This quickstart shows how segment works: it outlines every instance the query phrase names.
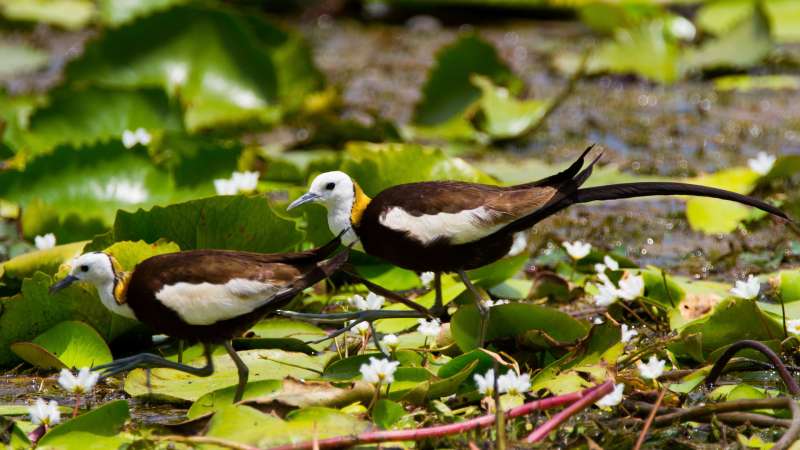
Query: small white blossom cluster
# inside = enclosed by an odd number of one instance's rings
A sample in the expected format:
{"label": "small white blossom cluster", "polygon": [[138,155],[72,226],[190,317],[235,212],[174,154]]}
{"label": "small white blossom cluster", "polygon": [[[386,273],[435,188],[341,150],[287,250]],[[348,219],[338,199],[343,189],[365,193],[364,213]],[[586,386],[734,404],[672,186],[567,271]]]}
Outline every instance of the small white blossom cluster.
{"label": "small white blossom cluster", "polygon": [[435,273],[430,271],[428,272],[424,272],[419,275],[420,280],[423,286],[424,287],[428,288],[433,281],[435,277]]}
{"label": "small white blossom cluster", "polygon": [[371,357],[368,364],[366,363],[361,365],[359,369],[364,381],[374,384],[390,384],[394,382],[394,375],[400,363],[396,361],[391,361],[387,359],[379,359]]}
{"label": "small white blossom cluster", "polygon": [[359,310],[363,311],[370,310],[377,310],[381,309],[385,301],[385,298],[370,292],[366,297],[366,298],[360,295],[355,295],[348,299],[348,303],[352,306]]}
{"label": "small white blossom cluster", "polygon": [[508,252],[507,256],[516,256],[520,254],[527,249],[528,244],[527,237],[525,232],[519,232],[515,234],[512,245]]}
{"label": "small white blossom cluster", "polygon": [[643,277],[639,275],[635,275],[630,272],[626,272],[620,280],[617,287],[611,281],[605,273],[606,268],[613,270],[618,270],[619,266],[617,262],[607,256],[605,263],[595,269],[603,269],[598,271],[598,278],[604,283],[595,285],[598,291],[593,298],[597,306],[608,306],[614,303],[620,298],[627,300],[633,300],[643,295],[644,291],[644,281]]}
{"label": "small white blossom cluster", "polygon": [[[362,321],[352,326],[349,331],[350,334],[362,337],[364,337],[368,335],[370,331],[370,327],[368,322]],[[352,323],[353,321],[348,322]]]}
{"label": "small white blossom cluster", "polygon": [[752,159],[748,159],[748,164],[749,168],[758,174],[763,176],[769,173],[774,165],[776,161],[776,157],[774,155],[770,155],[763,151],[758,153],[757,157]]}
{"label": "small white blossom cluster", "polygon": [[58,381],[59,385],[65,390],[73,394],[80,395],[87,393],[93,389],[99,378],[99,373],[91,371],[89,368],[82,368],[76,377],[69,369],[62,369],[59,376]]}
{"label": "small white blossom cluster", "polygon": [[607,408],[618,405],[622,401],[624,389],[625,385],[621,383],[615,385],[613,391],[600,399],[594,403],[598,406],[602,408]]}
{"label": "small white blossom cluster", "polygon": [[787,330],[788,332],[796,335],[800,335],[800,319],[795,319],[793,320],[788,320],[786,324],[787,324]]}
{"label": "small white blossom cluster", "polygon": [[748,277],[746,281],[737,280],[735,283],[735,287],[730,290],[731,294],[737,297],[745,299],[753,299],[759,296],[760,290],[760,283],[758,279],[751,274]]}
{"label": "small white blossom cluster", "polygon": [[487,308],[491,308],[497,306],[508,304],[510,303],[510,300],[506,299],[501,299],[495,300],[487,299],[482,302]]}
{"label": "small white blossom cluster", "polygon": [[592,247],[591,244],[582,242],[583,241],[567,242],[565,240],[562,244],[571,258],[576,261],[582,259],[587,256],[590,252]]}
{"label": "small white blossom cluster", "polygon": [[418,319],[419,326],[417,330],[422,334],[427,337],[437,337],[441,330],[441,322],[437,319],[426,320],[424,319]]}
{"label": "small white blossom cluster", "polygon": [[397,335],[393,334],[388,334],[383,336],[380,342],[383,346],[388,348],[392,350],[396,350],[399,344],[399,339]]}
{"label": "small white blossom cluster", "polygon": [[50,249],[56,246],[56,236],[52,233],[48,233],[44,235],[39,235],[35,236],[34,241],[36,248],[40,250]]}
{"label": "small white blossom cluster", "polygon": [[240,192],[244,192],[246,193],[254,191],[257,186],[259,176],[259,172],[233,172],[230,179],[214,179],[214,184],[217,195],[235,195]]}
{"label": "small white blossom cluster", "polygon": [[43,425],[46,427],[51,427],[59,423],[61,418],[60,412],[58,408],[58,404],[55,400],[51,400],[48,402],[40,398],[38,398],[34,404],[28,408],[29,414],[31,421],[34,425]]}
{"label": "small white blossom cluster", "polygon": [[[521,395],[529,391],[531,387],[530,375],[526,373],[521,375],[509,370],[506,374],[497,377],[497,383],[498,393],[507,393],[511,395]],[[475,374],[474,379],[478,387],[479,393],[490,398],[494,394],[495,374],[493,369],[489,369],[485,375]]]}
{"label": "small white blossom cluster", "polygon": [[122,142],[124,147],[128,149],[132,148],[138,144],[146,146],[150,143],[152,139],[150,133],[146,129],[142,128],[137,128],[135,131],[125,130],[122,135]]}
{"label": "small white blossom cluster", "polygon": [[621,327],[621,340],[624,344],[625,343],[629,342],[632,338],[638,335],[638,333],[635,329],[631,328],[629,328],[627,324],[622,324]]}
{"label": "small white blossom cluster", "polygon": [[658,359],[655,355],[651,355],[647,363],[643,363],[642,361],[637,361],[637,365],[640,375],[645,379],[656,379],[663,374],[666,361]]}

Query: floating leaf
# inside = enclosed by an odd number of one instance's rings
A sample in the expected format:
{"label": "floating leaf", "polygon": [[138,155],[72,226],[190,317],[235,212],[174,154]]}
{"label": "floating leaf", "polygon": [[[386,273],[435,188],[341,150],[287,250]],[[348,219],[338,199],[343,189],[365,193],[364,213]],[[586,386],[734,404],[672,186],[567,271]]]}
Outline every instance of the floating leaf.
{"label": "floating leaf", "polygon": [[203,248],[214,248],[268,253],[285,251],[297,247],[303,237],[296,222],[278,215],[263,197],[221,196],[186,202],[163,207],[155,207],[147,211],[142,210],[132,213],[118,210],[111,237],[112,241],[129,240],[142,240],[149,242],[165,239],[175,242],[184,250]]}
{"label": "floating leaf", "polygon": [[389,429],[396,423],[407,413],[401,404],[387,399],[379,399],[373,408],[372,413],[372,420],[382,429]]}
{"label": "floating leaf", "polygon": [[[151,390],[147,389],[145,369],[136,369],[128,374],[125,381],[125,391],[132,396],[147,395],[151,393],[159,398],[195,401],[206,394],[236,384],[238,379],[237,370],[232,360],[226,355],[214,355],[214,373],[207,377],[197,377],[186,373],[168,369],[153,369],[151,380]],[[239,356],[249,368],[249,381],[272,380],[280,380],[286,377],[305,378],[313,378],[323,371],[325,360],[332,355],[314,357],[299,353],[265,349],[266,350],[251,350],[238,352]],[[193,362],[203,366],[204,358]]]}
{"label": "floating leaf", "polygon": [[0,298],[0,367],[8,366],[19,362],[19,358],[9,349],[13,342],[28,341],[43,333],[59,323],[69,320],[77,320],[89,324],[108,342],[138,326],[136,322],[114,315],[103,306],[98,297],[95,288],[78,283],[51,296],[48,291],[53,282],[51,277],[38,271],[33,277],[23,280],[21,293],[11,297]]}
{"label": "floating leaf", "polygon": [[365,404],[374,397],[374,388],[371,384],[359,381],[349,385],[340,386],[325,382],[313,382],[288,378],[283,381],[281,389],[270,394],[259,397],[249,402],[263,410],[270,410],[275,409],[279,411],[285,410],[287,406],[299,408],[313,406],[342,407],[361,402]]}
{"label": "floating leaf", "polygon": [[[687,220],[692,228],[707,233],[727,233],[735,230],[742,221],[750,217],[752,208],[734,202],[716,199],[699,197],[692,197],[687,200],[686,211]],[[760,176],[749,168],[733,168],[688,180],[690,183],[719,188],[742,194],[748,194],[754,187]]]}
{"label": "floating leaf", "polygon": [[[233,403],[234,398],[237,386],[231,386],[207,393],[202,396],[194,402],[186,414],[188,419],[193,419],[218,410]],[[283,383],[279,380],[262,380],[248,383],[241,400],[245,401],[265,396],[281,389]]]}
{"label": "floating leaf", "polygon": [[713,80],[715,89],[721,91],[726,91],[749,92],[761,90],[796,90],[800,89],[800,77],[792,75],[763,75],[759,76],[753,75],[730,75],[716,78]]}
{"label": "floating leaf", "polygon": [[127,401],[123,400],[114,400],[96,408],[74,419],[65,422],[55,427],[44,435],[38,442],[37,448],[42,449],[77,450],[103,450],[111,448],[118,448],[132,441],[128,435],[120,433],[126,421],[130,419]]}
{"label": "floating leaf", "polygon": [[326,341],[314,344],[306,344],[307,341],[317,340],[328,335],[325,331],[313,324],[282,318],[271,318],[255,325],[250,331],[259,339],[290,341],[294,341],[295,346],[308,348],[313,351],[320,351],[330,346],[330,342]]}
{"label": "floating leaf", "polygon": [[772,47],[769,24],[768,20],[762,8],[756,2],[750,14],[730,30],[720,37],[707,42],[698,49],[690,49],[685,56],[685,61],[688,67],[693,69],[738,68],[748,68],[760,62],[768,54]]}
{"label": "floating leaf", "polygon": [[0,0],[0,13],[8,19],[13,20],[52,24],[69,29],[77,29],[83,27],[89,22],[94,11],[94,3],[89,0]]}
{"label": "floating leaf", "polygon": [[[306,408],[294,411],[288,414],[285,421],[274,416],[267,415],[251,407],[242,405],[231,405],[218,411],[209,422],[207,436],[217,437],[263,448],[294,442],[305,441],[311,436],[321,439],[334,436],[356,434],[365,430],[369,424],[353,416],[334,409],[317,407]],[[241,424],[248,424],[244,428]]]}
{"label": "floating leaf", "polygon": [[483,76],[473,75],[471,79],[472,83],[480,88],[482,92],[479,102],[479,106],[483,116],[479,123],[481,129],[496,139],[508,139],[523,136],[540,122],[543,118],[545,113],[550,106],[550,100],[519,100],[511,96],[507,88],[495,86],[489,78]]}
{"label": "floating leaf", "polygon": [[[487,332],[487,342],[495,339],[516,337],[532,330],[540,331],[561,342],[572,342],[585,336],[588,330],[584,324],[565,313],[555,309],[532,304],[513,303],[492,307]],[[477,348],[480,316],[474,305],[460,307],[451,321],[451,332],[459,348],[463,351],[467,351]]]}
{"label": "floating leaf", "polygon": [[0,274],[4,282],[8,283],[11,279],[21,283],[22,279],[32,277],[35,272],[40,271],[51,275],[56,273],[61,264],[79,255],[86,244],[86,241],[69,244],[56,246],[49,249],[39,250],[23,254],[0,264]]}
{"label": "floating leaf", "polygon": [[102,337],[91,327],[83,322],[73,321],[65,321],[53,327],[30,342],[16,342],[11,345],[11,350],[20,357],[36,367],[46,369],[59,369],[63,368],[78,369],[88,367],[92,367],[111,362],[112,358],[111,352]]}
{"label": "floating leaf", "polygon": [[122,25],[144,16],[167,9],[176,5],[187,3],[189,0],[139,0],[134,2],[121,0],[98,0],[98,13],[103,23],[114,26]]}
{"label": "floating leaf", "polygon": [[503,84],[511,79],[512,75],[507,67],[499,58],[493,46],[475,35],[465,35],[439,52],[436,59],[436,64],[430,71],[428,79],[422,89],[422,100],[415,106],[413,124],[428,126],[440,125],[462,115],[468,107],[480,98],[481,91],[469,81],[472,74],[483,75],[496,82]]}
{"label": "floating leaf", "polygon": [[[153,89],[144,89],[135,91],[95,88],[86,88],[80,89],[65,87],[52,92],[47,105],[35,110],[27,120],[24,128],[11,128],[6,140],[14,150],[27,156],[46,153],[61,145],[84,146],[104,142],[113,142],[120,143],[124,131],[142,128],[157,136],[167,130],[180,131],[182,127],[178,110],[169,104],[169,100],[164,93]],[[119,151],[125,151],[120,144]]]}
{"label": "floating leaf", "polygon": [[269,124],[276,122],[282,114],[281,100],[291,103],[302,99],[308,88],[319,84],[319,74],[314,71],[280,69],[277,64],[299,64],[307,68],[309,56],[302,57],[302,49],[282,31],[258,18],[242,16],[224,9],[182,6],[143,18],[123,27],[110,31],[86,49],[85,55],[68,67],[68,78],[75,81],[88,81],[108,86],[128,88],[158,87],[179,99],[184,108],[184,119],[187,129],[193,131],[218,126],[246,123],[254,121]]}

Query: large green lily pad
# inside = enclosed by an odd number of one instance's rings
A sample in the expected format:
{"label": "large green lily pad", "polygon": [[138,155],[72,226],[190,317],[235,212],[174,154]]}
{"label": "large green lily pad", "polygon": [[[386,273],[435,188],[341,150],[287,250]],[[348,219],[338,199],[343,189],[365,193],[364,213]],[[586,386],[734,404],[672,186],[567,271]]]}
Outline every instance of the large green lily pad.
{"label": "large green lily pad", "polygon": [[117,448],[132,441],[129,435],[119,433],[130,416],[127,401],[123,400],[116,400],[107,403],[88,412],[75,419],[69,420],[55,427],[43,436],[39,441],[37,448],[44,449],[73,450],[103,450],[111,448]]}
{"label": "large green lily pad", "polygon": [[112,356],[110,350],[101,336],[95,330],[85,323],[76,321],[65,321],[53,327],[30,342],[17,342],[11,345],[11,350],[21,358],[36,367],[45,369],[80,368],[91,367],[112,362]]}

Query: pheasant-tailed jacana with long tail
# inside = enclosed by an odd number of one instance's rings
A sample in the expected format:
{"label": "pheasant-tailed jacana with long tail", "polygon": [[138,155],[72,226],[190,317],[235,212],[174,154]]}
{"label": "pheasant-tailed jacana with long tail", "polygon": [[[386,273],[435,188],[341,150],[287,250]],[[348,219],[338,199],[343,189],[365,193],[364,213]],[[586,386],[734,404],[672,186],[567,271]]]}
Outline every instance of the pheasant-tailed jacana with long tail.
{"label": "pheasant-tailed jacana with long tail", "polygon": [[456,272],[472,294],[483,317],[479,342],[483,345],[488,311],[481,299],[481,295],[468,278],[465,271],[483,266],[504,257],[512,246],[514,233],[527,229],[571,205],[595,201],[661,195],[687,195],[719,198],[752,206],[788,220],[781,210],[761,200],[721,189],[675,182],[647,182],[625,183],[586,188],[580,187],[589,177],[599,156],[584,169],[584,159],[592,148],[591,145],[570,167],[559,173],[535,182],[506,187],[454,181],[437,181],[402,184],[385,189],[371,200],[346,173],[337,171],[322,173],[314,179],[308,192],[290,204],[289,209],[310,202],[319,202],[328,209],[328,225],[334,234],[342,233],[343,242],[348,245],[359,240],[357,248],[401,267],[419,272],[435,271],[436,306],[441,306],[440,272]]}
{"label": "pheasant-tailed jacana with long tail", "polygon": [[347,261],[348,249],[330,257],[341,242],[338,237],[322,247],[298,253],[265,254],[219,250],[196,250],[159,255],[141,261],[131,272],[123,272],[116,260],[109,254],[98,252],[84,254],[74,260],[69,275],[51,287],[51,294],[77,281],[87,281],[95,286],[104,305],[114,313],[140,321],[158,332],[177,338],[203,342],[207,364],[203,367],[195,367],[170,361],[154,354],[142,354],[124,358],[96,368],[108,376],[139,367],[159,367],[176,369],[198,376],[208,376],[213,373],[212,344],[222,344],[236,365],[239,379],[234,401],[241,400],[248,378],[248,368],[233,349],[231,340],[245,332],[266,315],[286,305],[302,290],[324,279],[339,269]]}

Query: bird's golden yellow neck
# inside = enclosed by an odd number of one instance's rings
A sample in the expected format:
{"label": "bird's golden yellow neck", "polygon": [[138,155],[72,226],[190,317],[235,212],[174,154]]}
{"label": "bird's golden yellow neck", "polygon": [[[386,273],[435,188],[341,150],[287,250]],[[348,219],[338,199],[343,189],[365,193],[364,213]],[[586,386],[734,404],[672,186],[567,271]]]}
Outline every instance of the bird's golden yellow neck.
{"label": "bird's golden yellow neck", "polygon": [[131,272],[125,272],[122,267],[116,259],[112,257],[110,257],[111,262],[114,273],[114,284],[112,293],[115,301],[118,305],[122,305],[126,303],[126,295],[127,289],[130,279]]}
{"label": "bird's golden yellow neck", "polygon": [[353,184],[354,188],[354,200],[353,205],[351,211],[351,224],[355,226],[359,224],[366,208],[371,200],[354,180]]}

